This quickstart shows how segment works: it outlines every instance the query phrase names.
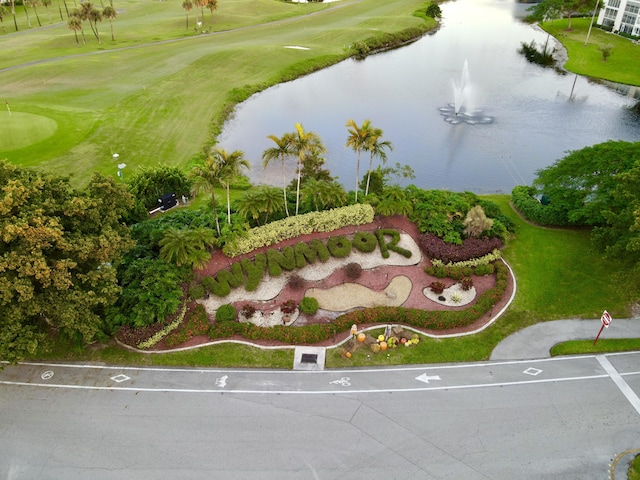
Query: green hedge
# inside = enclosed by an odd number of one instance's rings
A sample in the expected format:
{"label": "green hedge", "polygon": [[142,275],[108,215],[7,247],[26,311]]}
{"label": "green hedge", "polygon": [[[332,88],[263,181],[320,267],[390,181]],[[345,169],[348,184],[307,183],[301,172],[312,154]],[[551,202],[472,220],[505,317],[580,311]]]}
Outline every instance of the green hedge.
{"label": "green hedge", "polygon": [[538,192],[535,187],[525,186],[517,186],[512,191],[511,198],[511,202],[515,209],[521,213],[524,218],[531,222],[543,225],[565,226],[569,224],[567,212],[563,209],[555,208],[552,203],[545,205],[538,200],[535,196]]}
{"label": "green hedge", "polygon": [[374,220],[374,210],[372,206],[367,204],[358,204],[325,211],[316,212],[290,217],[259,227],[249,230],[246,234],[227,243],[223,248],[223,253],[229,257],[233,257],[253,251],[261,247],[274,245],[285,240],[316,232],[330,232],[345,226],[369,224]]}

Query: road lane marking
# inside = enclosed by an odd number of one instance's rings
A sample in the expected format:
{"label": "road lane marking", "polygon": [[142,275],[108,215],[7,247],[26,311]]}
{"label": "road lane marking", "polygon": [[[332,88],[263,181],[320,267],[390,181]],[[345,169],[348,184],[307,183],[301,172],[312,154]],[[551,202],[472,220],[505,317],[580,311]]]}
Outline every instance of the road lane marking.
{"label": "road lane marking", "polygon": [[[600,379],[611,377],[607,374],[585,376],[553,378],[535,380],[476,384],[424,387],[372,389],[347,389],[338,391],[334,390],[264,390],[250,389],[224,390],[224,393],[254,394],[336,394],[349,393],[353,394],[368,393],[402,393],[473,389],[478,388],[532,385],[537,384]],[[0,384],[20,386],[29,386],[55,388],[119,391],[181,393],[218,393],[223,391],[208,389],[158,388],[105,386],[89,386],[54,384],[45,384],[9,381],[0,381]],[[344,380],[340,379],[330,383],[338,383]]]}
{"label": "road lane marking", "polygon": [[626,382],[621,375],[610,362],[606,356],[602,355],[598,355],[596,358],[600,364],[608,374],[613,381],[636,411],[640,414],[640,399]]}
{"label": "road lane marking", "polygon": [[415,377],[416,380],[429,384],[429,380],[441,380],[440,376],[438,375],[433,376],[429,376],[425,373],[422,374],[417,377]]}

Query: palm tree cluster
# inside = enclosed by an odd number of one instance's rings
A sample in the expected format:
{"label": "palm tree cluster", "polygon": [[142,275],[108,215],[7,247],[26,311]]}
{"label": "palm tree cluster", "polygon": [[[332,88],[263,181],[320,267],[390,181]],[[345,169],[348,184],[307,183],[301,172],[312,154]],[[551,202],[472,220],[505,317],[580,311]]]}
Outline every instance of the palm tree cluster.
{"label": "palm tree cluster", "polygon": [[372,127],[370,119],[365,119],[361,127],[351,118],[346,124],[349,135],[346,142],[346,146],[352,148],[357,154],[356,177],[355,202],[358,198],[359,182],[360,156],[362,151],[368,152],[370,155],[365,192],[365,197],[369,192],[370,180],[374,157],[380,158],[382,163],[386,163],[387,157],[385,149],[393,150],[391,142],[380,140],[384,133],[381,129]]}
{"label": "palm tree cluster", "polygon": [[[277,188],[264,185],[250,188],[243,197],[235,201],[235,211],[254,225],[261,225],[273,219],[291,216],[290,191],[295,190],[295,206],[294,215],[299,215],[301,211],[318,210],[343,206],[349,202],[349,196],[342,185],[332,177],[328,171],[321,168],[325,160],[320,156],[327,151],[318,134],[307,130],[300,123],[296,123],[293,130],[280,136],[272,135],[266,136],[273,144],[262,152],[262,164],[265,169],[274,161],[279,163],[282,177],[281,193]],[[226,189],[227,223],[231,226],[231,211],[230,182],[251,166],[240,149],[230,153],[217,147],[202,162],[192,168],[190,175],[195,193],[205,192],[211,195],[211,200],[218,236],[222,235],[217,212],[216,188]],[[349,135],[346,145],[358,153],[355,177],[359,178],[360,155],[363,151],[369,153],[369,164],[364,189],[365,197],[369,191],[374,158],[379,158],[384,164],[387,159],[386,151],[392,149],[391,142],[382,140],[383,131],[372,126],[370,120],[365,120],[360,127],[352,119],[347,124]],[[400,202],[403,211],[408,209],[407,200],[392,198],[381,205],[383,210],[390,212],[397,210]],[[288,160],[296,161],[295,179],[289,182],[286,165]],[[395,169],[375,170],[377,180]],[[357,203],[359,186],[357,181],[355,197]]]}
{"label": "palm tree cluster", "polygon": [[[90,27],[99,44],[101,44],[101,40],[98,28],[98,23],[104,18],[108,19],[110,23],[111,37],[112,41],[115,41],[112,21],[117,17],[117,13],[112,4],[105,6],[101,11],[88,0],[80,3],[80,7],[67,10],[68,14],[67,24],[69,29],[74,31],[76,43],[79,45],[78,31],[80,32],[83,44],[86,44],[83,26],[84,21],[88,21]],[[66,1],[65,6],[66,9]]]}
{"label": "palm tree cluster", "polygon": [[218,4],[217,0],[183,0],[182,7],[186,13],[186,28],[189,29],[189,12],[196,7],[200,7],[201,13],[201,20],[198,20],[198,16],[196,12],[196,23],[204,24],[204,9],[205,7],[209,9],[211,14],[211,22],[213,22],[213,13],[217,8]]}
{"label": "palm tree cluster", "polygon": [[193,187],[196,193],[206,192],[211,194],[211,199],[218,237],[221,233],[217,212],[217,204],[215,194],[215,188],[222,187],[226,189],[227,203],[227,221],[230,226],[231,222],[230,191],[230,184],[232,180],[241,174],[241,169],[245,168],[250,169],[250,163],[246,160],[242,151],[238,150],[229,153],[225,149],[215,148],[207,158],[199,165],[194,166],[191,171],[189,176],[193,182]]}

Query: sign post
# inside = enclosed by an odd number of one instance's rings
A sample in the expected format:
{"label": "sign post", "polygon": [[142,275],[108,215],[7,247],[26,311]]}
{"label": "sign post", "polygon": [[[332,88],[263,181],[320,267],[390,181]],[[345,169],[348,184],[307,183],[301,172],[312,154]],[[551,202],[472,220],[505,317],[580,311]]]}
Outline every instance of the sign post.
{"label": "sign post", "polygon": [[595,345],[598,339],[604,328],[608,328],[610,324],[612,319],[610,314],[605,310],[601,317],[601,318],[602,325],[594,341],[594,345]]}

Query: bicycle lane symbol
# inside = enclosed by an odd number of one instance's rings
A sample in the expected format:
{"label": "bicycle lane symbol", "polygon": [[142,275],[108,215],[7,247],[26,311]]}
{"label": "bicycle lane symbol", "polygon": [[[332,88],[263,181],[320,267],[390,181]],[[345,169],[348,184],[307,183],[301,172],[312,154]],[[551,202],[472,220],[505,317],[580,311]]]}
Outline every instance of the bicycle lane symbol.
{"label": "bicycle lane symbol", "polygon": [[340,379],[329,382],[331,384],[336,384],[342,386],[349,386],[351,385],[350,381],[350,377],[343,377]]}

